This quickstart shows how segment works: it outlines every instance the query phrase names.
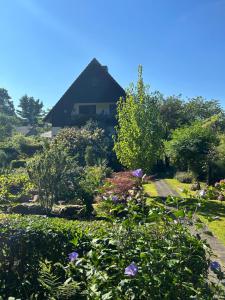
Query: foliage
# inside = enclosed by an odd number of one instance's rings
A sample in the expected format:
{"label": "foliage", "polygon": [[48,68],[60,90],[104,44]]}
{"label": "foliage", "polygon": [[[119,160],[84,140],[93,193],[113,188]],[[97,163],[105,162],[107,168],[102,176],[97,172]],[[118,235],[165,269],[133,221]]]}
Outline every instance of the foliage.
{"label": "foliage", "polygon": [[[3,298],[6,298],[11,295],[28,299],[34,296],[38,299],[187,299],[193,298],[210,300],[218,289],[213,290],[208,281],[208,270],[209,262],[205,244],[198,238],[190,234],[187,225],[191,221],[192,212],[183,206],[179,208],[177,200],[172,198],[167,200],[167,205],[175,205],[178,209],[169,211],[162,206],[152,204],[147,207],[141,184],[142,180],[139,176],[139,183],[132,197],[124,202],[112,197],[104,201],[111,202],[111,219],[113,223],[103,223],[67,222],[57,219],[41,219],[37,217],[22,217],[14,216],[3,217],[1,221],[0,234],[0,283]],[[139,171],[132,174],[139,175]]]}
{"label": "foliage", "polygon": [[19,103],[19,105],[20,109],[16,111],[20,116],[28,121],[28,124],[33,126],[37,124],[38,120],[42,115],[42,113],[43,103],[38,99],[36,100],[32,97],[30,97],[26,95],[20,98]]}
{"label": "foliage", "polygon": [[158,102],[153,95],[149,95],[146,87],[144,86],[142,76],[142,69],[140,66],[137,85],[136,89],[132,86],[127,92],[126,99],[120,99],[118,103],[117,115],[118,125],[116,128],[115,144],[114,149],[121,164],[130,169],[134,169],[140,167],[147,172],[150,172],[162,153],[162,139],[163,131],[161,118],[160,118]]}
{"label": "foliage", "polygon": [[53,204],[60,200],[67,200],[73,197],[75,198],[78,193],[79,185],[80,170],[77,166],[76,161],[68,155],[68,153],[65,148],[61,145],[54,143],[50,147],[46,147],[42,153],[38,154],[33,157],[28,164],[28,172],[30,180],[34,184],[37,189],[41,204],[45,207],[47,211],[52,209]]}
{"label": "foliage", "polygon": [[[95,237],[97,237],[96,230],[100,234],[102,230],[99,223],[95,222],[89,223],[84,222],[68,221],[56,218],[50,219],[38,216],[30,216],[24,217],[16,215],[8,215],[1,219],[0,234],[0,284],[1,296],[6,300],[10,295],[22,299],[30,299],[30,297],[37,295],[39,299],[48,299],[48,296],[45,296],[45,290],[38,281],[38,277],[41,271],[40,265],[40,261],[48,260],[54,263],[59,263],[66,264],[68,255],[73,249],[72,240],[78,242],[77,249],[82,252],[89,248],[90,239],[87,234],[90,229]],[[43,269],[41,274],[43,277]]]}
{"label": "foliage", "polygon": [[0,168],[2,168],[6,167],[8,161],[8,157],[6,153],[2,150],[0,150]]}
{"label": "foliage", "polygon": [[166,128],[166,132],[165,136],[166,140],[169,139],[172,132],[174,130],[181,127],[190,125],[196,121],[203,121],[216,115],[220,114],[221,116],[220,124],[223,124],[224,129],[224,111],[217,100],[207,100],[200,96],[195,98],[188,99],[188,101],[184,101],[180,95],[176,96],[170,96],[165,99],[162,95],[159,99],[160,105],[160,113]]}
{"label": "foliage", "polygon": [[[180,215],[185,216],[184,210],[174,213],[175,223],[172,217],[167,217],[163,208],[157,207],[148,208],[144,205],[141,198],[136,198],[126,202],[124,207],[127,211],[126,218],[122,224],[114,223],[113,228],[102,238],[93,239],[89,251],[80,253],[77,247],[77,241],[74,245],[79,257],[62,267],[65,272],[66,278],[72,282],[79,284],[80,288],[76,295],[78,298],[83,295],[90,299],[188,299],[196,297],[199,299],[211,299],[212,293],[207,283],[208,263],[206,256],[205,247],[201,240],[197,239],[188,232],[185,226],[181,226]],[[131,264],[135,265],[136,271],[129,273],[127,269],[131,266]],[[114,206],[120,207],[124,204],[114,202]],[[52,273],[59,275],[59,270]]]}
{"label": "foliage", "polygon": [[15,126],[18,122],[18,121],[15,116],[10,116],[1,112],[0,113],[0,142],[1,142],[5,140],[12,135]]}
{"label": "foliage", "polygon": [[34,187],[30,182],[28,177],[26,173],[15,173],[15,172],[10,174],[0,175],[0,202],[16,202],[27,201],[32,198],[32,192]]}
{"label": "foliage", "polygon": [[184,183],[192,183],[192,182],[194,178],[193,179],[193,174],[189,172],[177,172],[175,176],[175,177],[179,182]]}
{"label": "foliage", "polygon": [[219,114],[224,114],[224,112],[219,103],[217,100],[210,100],[206,101],[203,97],[199,96],[198,97],[190,99],[189,100],[185,105],[184,110],[184,114],[186,115],[187,121],[190,124],[194,122],[195,121],[202,121],[212,117]]}
{"label": "foliage", "polygon": [[15,115],[15,111],[13,103],[10,99],[12,98],[9,95],[7,90],[3,88],[0,88],[0,112],[9,116],[13,116]]}
{"label": "foliage", "polygon": [[[79,129],[77,128],[67,128],[60,130],[54,140],[55,143],[60,144],[68,149],[68,154],[71,156],[76,156],[77,161],[80,166],[85,166],[86,163],[91,163],[91,165],[100,163],[106,159],[107,153],[107,143],[106,139],[104,135],[104,130],[99,128],[95,128],[92,130],[84,127]],[[91,148],[91,157],[89,156]],[[86,161],[84,160],[86,156]]]}
{"label": "foliage", "polygon": [[186,169],[193,172],[193,173],[198,179],[201,174],[205,174],[209,180],[210,178],[210,168],[212,163],[215,159],[215,148],[218,144],[218,138],[214,131],[212,127],[208,125],[206,126],[201,122],[197,122],[191,126],[177,129],[173,132],[171,141],[166,142],[167,153],[170,157],[175,165],[179,167],[184,170]]}
{"label": "foliage", "polygon": [[129,191],[138,186],[139,182],[139,180],[133,176],[131,171],[126,171],[128,172],[121,172],[113,173],[112,177],[105,180],[105,184],[103,188],[105,195],[116,195],[120,197],[127,197],[125,196],[129,194]]}
{"label": "foliage", "polygon": [[11,169],[24,168],[26,165],[26,160],[12,160],[10,164]]}

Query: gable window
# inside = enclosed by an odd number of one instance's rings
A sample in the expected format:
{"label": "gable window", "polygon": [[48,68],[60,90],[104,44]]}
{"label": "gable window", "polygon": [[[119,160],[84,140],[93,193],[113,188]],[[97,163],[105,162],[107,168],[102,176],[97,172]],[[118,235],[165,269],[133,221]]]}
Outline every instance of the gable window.
{"label": "gable window", "polygon": [[80,105],[79,108],[79,114],[89,115],[92,114],[96,114],[96,105]]}

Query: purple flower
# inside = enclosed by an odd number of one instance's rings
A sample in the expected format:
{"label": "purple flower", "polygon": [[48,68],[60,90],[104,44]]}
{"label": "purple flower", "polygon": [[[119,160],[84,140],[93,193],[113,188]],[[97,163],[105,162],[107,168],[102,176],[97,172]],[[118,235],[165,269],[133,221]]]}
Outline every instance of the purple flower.
{"label": "purple flower", "polygon": [[69,259],[71,262],[75,261],[78,257],[78,253],[77,252],[73,252],[69,254]]}
{"label": "purple flower", "polygon": [[134,170],[132,173],[132,175],[139,178],[143,177],[143,173],[142,169],[136,169],[138,170]]}
{"label": "purple flower", "polygon": [[119,199],[118,196],[112,196],[112,198],[111,198],[113,202],[118,202]]}
{"label": "purple flower", "polygon": [[221,266],[220,265],[217,261],[214,261],[210,263],[210,269],[213,271],[220,271],[221,270]]}
{"label": "purple flower", "polygon": [[125,273],[123,274],[130,276],[135,276],[138,272],[138,268],[134,262],[132,262],[129,266],[125,268]]}

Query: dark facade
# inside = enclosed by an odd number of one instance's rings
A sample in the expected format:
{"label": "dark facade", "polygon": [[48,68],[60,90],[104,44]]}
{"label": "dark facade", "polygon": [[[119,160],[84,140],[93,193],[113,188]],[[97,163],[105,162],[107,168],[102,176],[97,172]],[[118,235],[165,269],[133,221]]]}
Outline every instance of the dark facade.
{"label": "dark facade", "polygon": [[105,126],[112,126],[115,122],[116,103],[120,97],[125,97],[125,91],[113,78],[108,72],[107,67],[102,65],[94,58],[68,89],[48,114],[45,118],[45,121],[51,123],[53,127],[61,127],[82,125],[89,119],[106,122]]}

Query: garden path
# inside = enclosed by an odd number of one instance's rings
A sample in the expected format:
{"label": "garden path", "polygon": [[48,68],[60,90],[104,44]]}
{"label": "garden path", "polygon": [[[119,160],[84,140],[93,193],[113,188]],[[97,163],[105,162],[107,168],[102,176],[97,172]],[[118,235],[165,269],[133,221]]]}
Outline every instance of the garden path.
{"label": "garden path", "polygon": [[159,180],[157,180],[154,182],[158,193],[158,196],[161,197],[165,198],[169,196],[169,195],[172,196],[179,197],[180,195],[169,186],[165,180],[161,179]]}

